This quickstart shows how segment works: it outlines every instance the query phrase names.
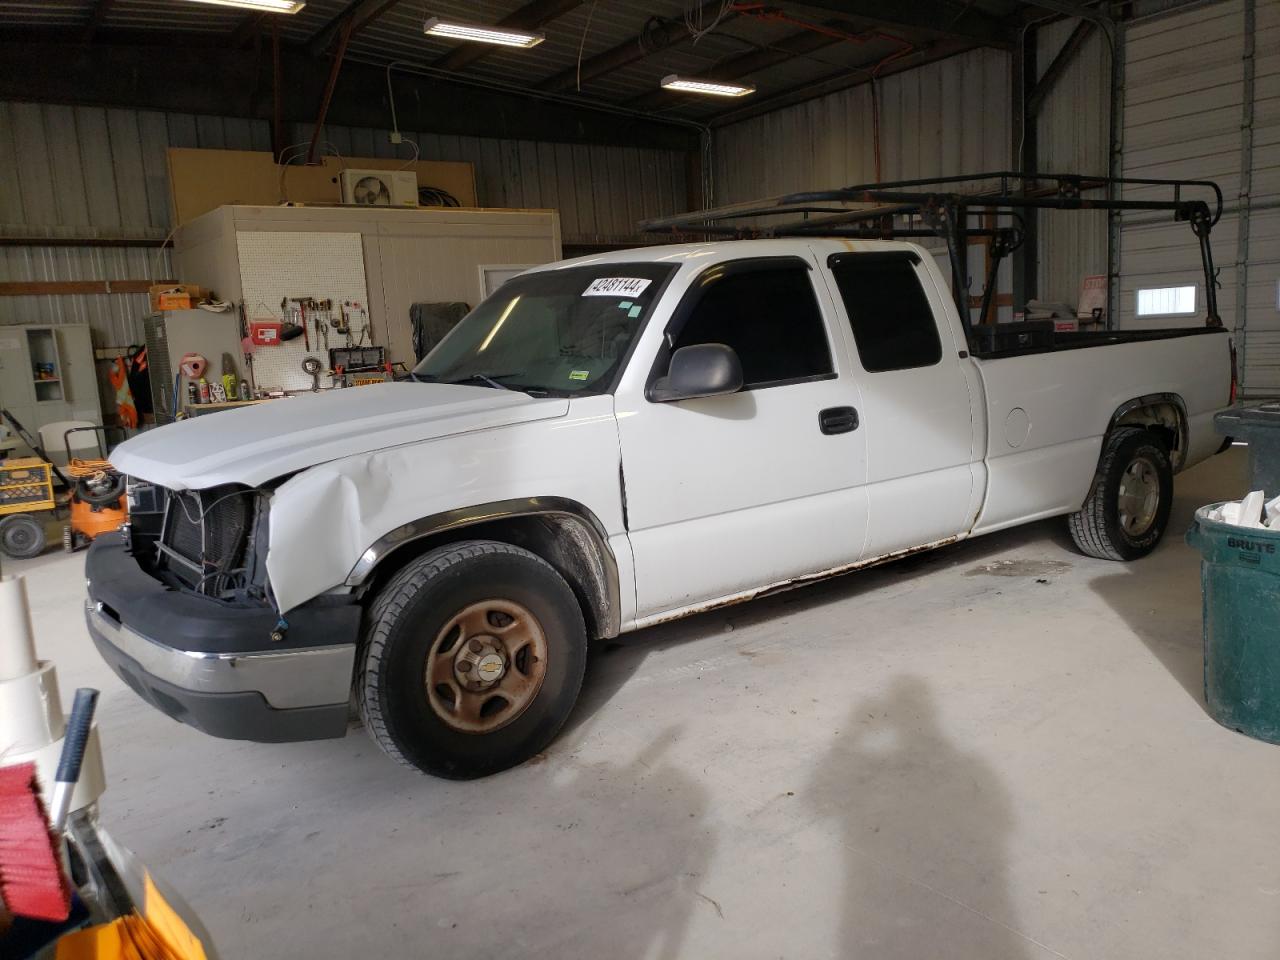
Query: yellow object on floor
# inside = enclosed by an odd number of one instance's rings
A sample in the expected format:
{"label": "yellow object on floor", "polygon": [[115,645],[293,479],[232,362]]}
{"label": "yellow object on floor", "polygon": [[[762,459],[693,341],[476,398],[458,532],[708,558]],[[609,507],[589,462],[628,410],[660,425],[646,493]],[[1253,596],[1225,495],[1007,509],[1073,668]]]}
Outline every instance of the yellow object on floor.
{"label": "yellow object on floor", "polygon": [[0,461],[0,515],[54,509],[55,503],[50,465],[39,457],[26,457]]}
{"label": "yellow object on floor", "polygon": [[206,960],[206,954],[200,942],[160,893],[148,874],[145,879],[145,917],[136,913],[65,936],[58,941],[55,960]]}

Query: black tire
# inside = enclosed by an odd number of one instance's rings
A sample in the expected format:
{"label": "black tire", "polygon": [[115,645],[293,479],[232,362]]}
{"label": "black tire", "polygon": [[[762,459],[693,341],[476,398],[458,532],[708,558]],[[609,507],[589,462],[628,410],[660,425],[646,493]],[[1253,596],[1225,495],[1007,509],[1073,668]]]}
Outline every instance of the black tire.
{"label": "black tire", "polygon": [[[1156,433],[1140,427],[1120,427],[1105,439],[1094,490],[1081,510],[1068,516],[1068,527],[1078,548],[1087,555],[1101,559],[1128,561],[1138,559],[1151,553],[1161,541],[1168,523],[1173,493],[1173,472],[1167,446]],[[1134,476],[1138,479],[1148,477],[1145,489],[1150,490],[1151,481],[1158,483],[1153,505],[1133,510],[1121,504],[1122,491]],[[1126,504],[1134,503],[1134,495],[1126,493]]]}
{"label": "black tire", "polygon": [[32,516],[25,514],[15,514],[0,519],[0,549],[8,556],[15,559],[27,559],[37,557],[45,550],[46,538],[43,525]]}
{"label": "black tire", "polygon": [[[411,562],[380,590],[366,616],[362,670],[356,685],[361,718],[373,739],[391,758],[425,772],[451,779],[470,779],[496,773],[523,762],[542,750],[561,728],[577,700],[586,666],[587,640],[584,619],[572,589],[550,565],[530,552],[502,542],[471,541],[438,548]],[[506,724],[489,732],[467,732],[450,724],[430,698],[426,679],[430,656],[446,657],[442,632],[460,610],[495,599],[523,606],[535,619],[545,639],[546,655],[540,684],[525,708]],[[467,640],[464,636],[456,643],[459,651]]]}

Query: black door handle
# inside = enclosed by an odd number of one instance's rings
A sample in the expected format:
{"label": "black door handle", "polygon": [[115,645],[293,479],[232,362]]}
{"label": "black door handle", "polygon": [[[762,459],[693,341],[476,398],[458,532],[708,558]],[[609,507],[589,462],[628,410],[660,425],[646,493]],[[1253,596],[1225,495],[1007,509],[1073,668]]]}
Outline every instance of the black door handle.
{"label": "black door handle", "polygon": [[851,406],[842,406],[823,409],[818,414],[820,429],[823,434],[830,435],[845,433],[855,430],[859,425],[859,417],[855,408]]}

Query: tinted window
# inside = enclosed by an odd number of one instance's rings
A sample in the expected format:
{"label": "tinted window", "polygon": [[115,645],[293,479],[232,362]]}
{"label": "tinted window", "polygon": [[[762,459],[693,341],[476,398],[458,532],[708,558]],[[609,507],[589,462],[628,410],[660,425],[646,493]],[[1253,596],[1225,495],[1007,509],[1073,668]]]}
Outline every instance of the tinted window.
{"label": "tinted window", "polygon": [[690,296],[697,298],[686,322],[677,335],[672,349],[703,343],[726,343],[738,353],[743,369],[745,389],[832,374],[833,368],[823,320],[805,265],[741,266],[730,264],[702,275]]}
{"label": "tinted window", "polygon": [[870,372],[886,371],[933,365],[941,360],[941,345],[935,320],[916,272],[914,253],[895,254],[842,254],[831,257],[829,262],[850,321],[863,368]]}

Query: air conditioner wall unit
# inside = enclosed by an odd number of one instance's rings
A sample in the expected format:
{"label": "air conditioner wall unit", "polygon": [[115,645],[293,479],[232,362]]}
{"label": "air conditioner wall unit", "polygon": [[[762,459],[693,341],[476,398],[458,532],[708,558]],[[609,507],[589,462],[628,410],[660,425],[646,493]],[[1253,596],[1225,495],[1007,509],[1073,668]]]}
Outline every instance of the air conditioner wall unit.
{"label": "air conditioner wall unit", "polygon": [[407,170],[347,169],[340,172],[339,178],[342,202],[346,204],[403,207],[418,207],[418,192],[416,172]]}

